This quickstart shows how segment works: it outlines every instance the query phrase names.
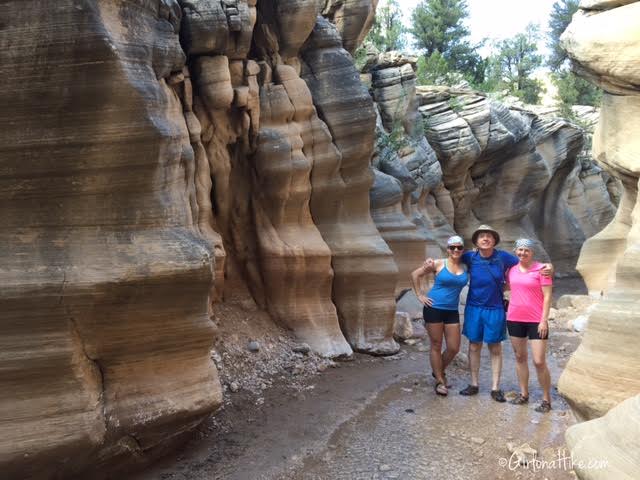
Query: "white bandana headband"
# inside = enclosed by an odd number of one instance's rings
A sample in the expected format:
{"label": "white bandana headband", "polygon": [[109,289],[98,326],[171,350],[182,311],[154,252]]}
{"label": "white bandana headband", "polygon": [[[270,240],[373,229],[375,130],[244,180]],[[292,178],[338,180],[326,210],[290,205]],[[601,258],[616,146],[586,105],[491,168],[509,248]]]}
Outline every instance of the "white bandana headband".
{"label": "white bandana headband", "polygon": [[530,250],[534,250],[535,245],[533,241],[529,239],[522,238],[515,241],[515,249],[520,248],[526,248]]}
{"label": "white bandana headband", "polygon": [[464,245],[464,241],[463,240],[460,236],[455,235],[448,238],[447,243],[448,246],[461,244],[459,245]]}

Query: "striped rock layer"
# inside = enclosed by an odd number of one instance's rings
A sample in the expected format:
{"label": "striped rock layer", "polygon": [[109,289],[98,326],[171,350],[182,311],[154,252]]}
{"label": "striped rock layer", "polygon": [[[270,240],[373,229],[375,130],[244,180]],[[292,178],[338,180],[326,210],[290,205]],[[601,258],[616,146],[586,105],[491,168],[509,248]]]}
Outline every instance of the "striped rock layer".
{"label": "striped rock layer", "polygon": [[[576,71],[603,88],[604,92],[600,121],[595,131],[593,144],[594,156],[614,177],[620,179],[623,189],[619,208],[614,218],[607,227],[583,245],[578,265],[591,293],[603,296],[590,317],[583,341],[569,362],[559,381],[558,388],[567,399],[577,417],[584,422],[570,428],[565,437],[575,459],[585,466],[575,469],[579,478],[591,480],[609,478],[631,479],[640,477],[640,439],[638,426],[640,422],[640,380],[637,374],[640,362],[637,345],[640,341],[638,304],[640,296],[640,200],[637,194],[640,175],[640,61],[640,1],[583,1],[578,12],[562,37],[562,41],[570,56]],[[600,459],[607,462],[607,468],[587,468],[590,459]]]}

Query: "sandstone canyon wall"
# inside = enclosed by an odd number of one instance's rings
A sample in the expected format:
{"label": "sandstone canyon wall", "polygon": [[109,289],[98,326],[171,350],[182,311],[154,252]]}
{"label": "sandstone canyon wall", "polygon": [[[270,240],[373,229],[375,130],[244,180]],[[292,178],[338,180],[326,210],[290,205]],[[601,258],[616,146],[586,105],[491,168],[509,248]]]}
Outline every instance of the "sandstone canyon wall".
{"label": "sandstone canyon wall", "polygon": [[379,230],[394,252],[400,271],[399,289],[406,287],[404,280],[415,265],[416,254],[426,242],[427,254],[440,255],[447,237],[456,232],[469,241],[472,233],[479,224],[488,223],[500,231],[504,242],[501,248],[511,249],[515,238],[528,237],[538,241],[540,258],[552,259],[558,272],[573,272],[583,241],[598,232],[614,217],[615,209],[606,186],[607,175],[591,162],[578,160],[583,144],[583,132],[579,127],[561,119],[536,114],[531,111],[506,105],[488,98],[485,94],[468,89],[416,86],[413,65],[416,59],[390,52],[368,58],[365,64],[365,82],[369,84],[379,112],[378,131],[378,152],[373,164],[376,178],[372,192],[372,213]]}
{"label": "sandstone canyon wall", "polygon": [[582,343],[569,362],[558,385],[579,419],[589,420],[568,429],[567,442],[577,460],[603,459],[609,462],[607,470],[577,469],[578,476],[583,479],[620,478],[629,479],[640,477],[640,440],[638,425],[640,421],[640,378],[637,373],[640,366],[638,318],[637,304],[640,299],[640,208],[637,195],[640,175],[640,143],[638,136],[640,125],[640,1],[597,1],[582,1],[581,8],[561,39],[572,60],[577,72],[603,88],[604,94],[600,121],[594,135],[594,156],[611,174],[621,180],[623,190],[620,207],[613,221],[601,232],[586,242],[582,249],[578,266],[591,292],[604,295],[592,314]]}
{"label": "sandstone canyon wall", "polygon": [[40,2],[4,2],[3,7],[1,99],[2,225],[0,318],[1,365],[0,412],[3,435],[0,441],[0,468],[4,478],[39,478],[78,471],[90,464],[97,467],[121,456],[135,456],[190,429],[221,403],[221,394],[217,373],[208,357],[213,333],[207,304],[212,272],[213,244],[199,226],[194,156],[180,101],[172,86],[186,59],[179,42],[180,10],[177,4],[153,2],[89,2],[63,1],[45,6]]}
{"label": "sandstone canyon wall", "polygon": [[373,224],[368,203],[376,112],[345,47],[353,50],[371,24],[376,1],[282,1],[65,0],[54,3],[8,1],[3,5],[2,54],[2,193],[3,247],[0,337],[2,344],[0,467],[5,478],[54,478],[144,457],[191,429],[221,404],[222,392],[210,351],[214,339],[213,302],[233,302],[239,292],[249,291],[253,301],[323,356],[351,355],[353,349],[376,354],[391,354],[399,349],[392,336],[397,268],[391,251]]}
{"label": "sandstone canyon wall", "polygon": [[427,255],[440,255],[444,240],[455,230],[468,238],[478,222],[488,222],[503,230],[507,241],[524,234],[540,239],[558,265],[570,265],[574,249],[611,213],[597,173],[589,183],[575,157],[582,141],[578,130],[566,123],[507,108],[476,92],[416,87],[412,61],[399,56],[378,57],[362,81],[351,55],[372,23],[376,0],[192,0],[64,0],[46,3],[31,0],[3,2],[7,22],[0,31],[2,121],[0,151],[3,234],[0,304],[1,371],[0,384],[0,468],[6,477],[56,478],[144,459],[181,437],[221,404],[222,390],[210,352],[215,336],[214,305],[255,304],[323,357],[349,356],[354,350],[389,355],[400,348],[393,339],[394,295],[408,286],[408,272]]}

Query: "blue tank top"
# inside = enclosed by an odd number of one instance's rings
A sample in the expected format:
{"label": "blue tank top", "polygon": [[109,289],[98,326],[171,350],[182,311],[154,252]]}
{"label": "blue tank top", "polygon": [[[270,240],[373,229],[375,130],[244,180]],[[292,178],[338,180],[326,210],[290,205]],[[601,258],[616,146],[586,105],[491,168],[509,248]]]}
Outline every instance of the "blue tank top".
{"label": "blue tank top", "polygon": [[434,284],[427,296],[433,300],[433,307],[444,310],[458,310],[460,293],[462,289],[468,282],[468,274],[466,270],[460,275],[453,274],[447,268],[447,262],[445,259],[445,266],[435,276]]}

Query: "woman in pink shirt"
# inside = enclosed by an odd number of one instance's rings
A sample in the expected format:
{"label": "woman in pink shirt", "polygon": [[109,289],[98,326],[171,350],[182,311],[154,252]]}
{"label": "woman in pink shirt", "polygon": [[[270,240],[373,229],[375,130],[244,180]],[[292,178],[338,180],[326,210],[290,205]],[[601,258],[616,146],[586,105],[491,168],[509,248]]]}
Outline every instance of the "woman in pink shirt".
{"label": "woman in pink shirt", "polygon": [[516,240],[515,252],[520,262],[508,271],[507,277],[511,293],[507,316],[507,327],[516,358],[516,368],[521,391],[519,395],[509,403],[520,405],[527,404],[529,399],[528,384],[529,375],[528,364],[527,340],[530,340],[533,359],[538,379],[543,391],[543,401],[534,409],[538,412],[545,413],[551,411],[551,401],[550,392],[551,382],[549,370],[546,361],[546,350],[548,334],[548,319],[551,302],[552,288],[552,279],[541,275],[540,271],[543,265],[533,260],[534,244],[531,240],[525,239]]}

